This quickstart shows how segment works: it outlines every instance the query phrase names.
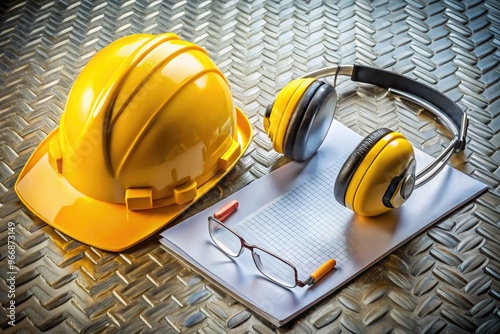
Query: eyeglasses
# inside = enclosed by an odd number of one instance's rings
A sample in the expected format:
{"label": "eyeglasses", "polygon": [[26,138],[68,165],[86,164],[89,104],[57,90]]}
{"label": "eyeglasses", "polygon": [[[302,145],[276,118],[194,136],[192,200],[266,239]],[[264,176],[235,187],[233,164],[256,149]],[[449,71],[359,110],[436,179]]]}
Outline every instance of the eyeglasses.
{"label": "eyeglasses", "polygon": [[302,287],[313,284],[316,282],[335,266],[335,260],[331,259],[327,261],[317,269],[304,281],[299,280],[296,267],[290,262],[262,247],[250,244],[245,241],[242,236],[216,218],[211,215],[208,219],[208,227],[210,236],[216,246],[227,255],[235,258],[239,256],[243,253],[244,248],[249,249],[252,253],[253,260],[258,270],[265,276],[273,282],[283,287],[292,288],[297,286]]}

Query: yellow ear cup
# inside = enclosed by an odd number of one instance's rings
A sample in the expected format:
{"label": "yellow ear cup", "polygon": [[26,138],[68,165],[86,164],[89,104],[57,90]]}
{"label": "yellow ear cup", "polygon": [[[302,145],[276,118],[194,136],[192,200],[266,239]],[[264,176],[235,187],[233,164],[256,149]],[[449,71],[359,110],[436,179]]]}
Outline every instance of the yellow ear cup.
{"label": "yellow ear cup", "polygon": [[[352,210],[356,213],[365,216],[375,216],[388,211],[392,208],[387,206],[383,203],[383,198],[393,179],[400,176],[414,159],[414,154],[413,147],[403,135],[397,132],[393,132],[387,129],[379,129],[370,135],[362,141],[347,160],[339,173],[343,179],[335,183],[335,194],[337,199],[341,192],[342,185],[336,183],[341,183],[345,186],[344,205]],[[355,159],[351,159],[354,155]]]}
{"label": "yellow ear cup", "polygon": [[357,146],[345,161],[337,176],[334,187],[334,195],[337,201],[344,206],[346,206],[346,200],[345,200],[347,189],[355,172],[363,160],[376,143],[386,135],[392,132],[392,131],[386,128],[382,128],[374,131],[364,138]]}
{"label": "yellow ear cup", "polygon": [[268,119],[264,119],[265,128],[273,144],[275,150],[280,153],[284,152],[283,146],[285,133],[292,115],[304,92],[315,80],[314,78],[299,78],[301,79],[296,79],[287,84],[279,93],[274,102]]}

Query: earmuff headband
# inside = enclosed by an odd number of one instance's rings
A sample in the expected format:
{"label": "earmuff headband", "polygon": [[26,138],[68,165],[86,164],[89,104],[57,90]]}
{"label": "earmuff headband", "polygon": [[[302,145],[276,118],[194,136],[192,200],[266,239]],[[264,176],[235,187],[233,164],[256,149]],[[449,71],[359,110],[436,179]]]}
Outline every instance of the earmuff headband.
{"label": "earmuff headband", "polygon": [[[465,148],[466,126],[465,124],[467,119],[465,112],[456,104],[446,96],[438,91],[426,85],[401,75],[386,71],[359,65],[354,65],[351,79],[354,81],[371,84],[387,89],[392,89],[392,92],[399,91],[410,94],[418,98],[416,103],[425,107],[429,103],[442,112],[435,116],[442,118],[443,114],[455,125],[456,129],[459,133],[459,136],[455,152],[461,151]],[[431,108],[427,108],[431,113],[436,112]],[[452,132],[456,132],[451,129]]]}
{"label": "earmuff headband", "polygon": [[415,186],[416,188],[426,183],[444,167],[451,157],[453,153],[457,153],[465,149],[467,127],[468,123],[466,113],[456,104],[450,99],[438,91],[426,85],[401,75],[379,69],[358,65],[341,65],[337,66],[326,67],[309,73],[302,76],[304,78],[319,78],[334,75],[343,75],[350,76],[353,81],[370,84],[386,89],[391,93],[410,101],[424,108],[443,121],[445,126],[455,137],[450,143],[433,162],[424,168],[417,174]]}

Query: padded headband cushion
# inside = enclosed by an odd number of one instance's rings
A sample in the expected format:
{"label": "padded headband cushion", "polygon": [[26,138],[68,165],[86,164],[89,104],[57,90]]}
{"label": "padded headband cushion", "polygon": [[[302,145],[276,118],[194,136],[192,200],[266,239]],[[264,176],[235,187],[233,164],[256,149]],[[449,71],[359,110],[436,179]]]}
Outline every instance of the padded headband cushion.
{"label": "padded headband cushion", "polygon": [[445,113],[445,114],[456,127],[458,132],[461,127],[462,119],[465,115],[465,113],[459,106],[446,96],[438,91],[426,85],[419,82],[398,74],[383,70],[360,65],[355,65],[353,68],[353,72],[351,78],[353,81],[372,84],[385,89],[394,88],[414,95],[432,104]]}
{"label": "padded headband cushion", "polygon": [[336,179],[334,189],[334,196],[338,202],[345,206],[345,195],[350,182],[354,174],[361,163],[371,149],[375,146],[378,141],[388,134],[392,132],[392,130],[386,128],[382,128],[374,131],[362,140],[346,160],[340,170]]}
{"label": "padded headband cushion", "polygon": [[284,141],[284,154],[287,158],[294,159],[293,154],[293,146],[295,142],[296,136],[304,115],[310,103],[319,87],[324,83],[319,81],[314,81],[305,91],[298,105],[294,111],[291,117],[285,134]]}

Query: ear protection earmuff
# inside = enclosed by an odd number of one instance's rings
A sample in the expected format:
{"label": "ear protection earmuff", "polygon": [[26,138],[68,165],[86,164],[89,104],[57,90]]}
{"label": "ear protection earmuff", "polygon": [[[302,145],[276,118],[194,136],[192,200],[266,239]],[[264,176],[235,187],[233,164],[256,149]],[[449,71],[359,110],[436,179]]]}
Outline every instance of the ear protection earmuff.
{"label": "ear protection earmuff", "polygon": [[272,106],[267,108],[264,127],[273,142],[273,146],[275,150],[294,160],[307,160],[317,151],[328,131],[334,115],[331,111],[336,106],[337,96],[333,87],[326,83],[309,78],[300,78],[292,81],[281,91]]}
{"label": "ear protection earmuff", "polygon": [[359,65],[344,65],[324,68],[307,74],[300,78],[292,81],[280,91],[274,102],[266,110],[263,127],[273,143],[274,149],[292,160],[304,161],[312,157],[324,141],[333,119],[337,103],[337,95],[333,86],[315,79],[327,76],[334,75],[336,80],[338,75],[349,75],[353,81],[371,84],[387,89],[391,93],[425,108],[439,118],[455,137],[438,157],[416,175],[416,165],[413,147],[402,134],[385,128],[376,130],[363,139],[346,160],[340,170],[334,185],[334,195],[337,201],[362,216],[375,216],[401,206],[410,196],[414,189],[431,180],[446,164],[454,153],[458,153],[465,148],[466,132],[468,123],[466,113],[445,95],[423,84],[403,76],[391,72]]}

